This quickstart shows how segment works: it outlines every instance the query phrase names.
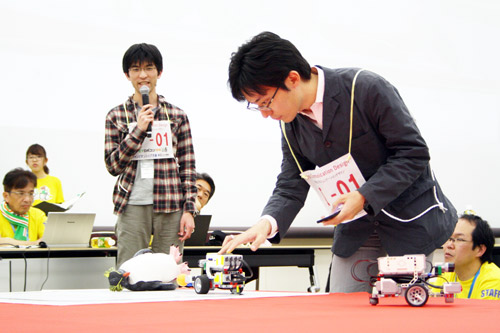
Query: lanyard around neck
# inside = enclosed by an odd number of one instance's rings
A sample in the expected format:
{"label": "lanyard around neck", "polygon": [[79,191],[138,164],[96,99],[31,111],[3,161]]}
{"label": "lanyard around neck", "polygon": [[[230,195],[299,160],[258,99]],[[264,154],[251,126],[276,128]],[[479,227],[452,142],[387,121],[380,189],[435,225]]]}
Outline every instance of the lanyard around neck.
{"label": "lanyard around neck", "polygon": [[[127,128],[129,125],[129,119],[127,109],[127,104],[126,106],[127,101],[126,100],[123,104],[123,107],[125,112],[127,124]],[[167,120],[170,121],[170,120],[167,109],[166,108],[163,104],[162,106],[160,102],[159,104],[160,105],[160,109],[164,109],[165,112],[167,116]],[[133,101],[134,109],[135,114],[137,114],[137,110],[134,102]]]}
{"label": "lanyard around neck", "polygon": [[[356,72],[356,73],[353,79],[352,87],[351,92],[350,117],[350,121],[349,144],[348,151],[349,159],[351,156],[351,151],[352,135],[353,115],[354,99],[355,85],[358,75],[365,69],[361,69]],[[291,153],[301,173],[301,178],[305,178],[308,176],[305,176],[303,171],[293,151],[289,141],[286,134],[285,127],[285,123],[282,121],[280,121],[281,127],[282,132],[287,143]]]}
{"label": "lanyard around neck", "polygon": [[[468,297],[466,298],[470,299],[475,285],[475,283],[477,279],[480,274],[481,266],[477,272],[476,273],[471,284],[471,286],[469,290]],[[455,275],[455,282],[457,282],[458,278],[456,272]]]}

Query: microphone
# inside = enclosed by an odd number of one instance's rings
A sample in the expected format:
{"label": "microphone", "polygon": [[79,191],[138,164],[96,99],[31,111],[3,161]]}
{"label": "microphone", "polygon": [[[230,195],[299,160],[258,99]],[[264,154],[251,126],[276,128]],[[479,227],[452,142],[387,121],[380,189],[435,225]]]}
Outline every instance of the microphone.
{"label": "microphone", "polygon": [[[142,96],[142,98],[143,106],[147,104],[149,104],[149,92],[150,90],[148,86],[144,85],[140,87],[140,92]],[[151,132],[151,121],[148,125],[147,131],[148,133]]]}
{"label": "microphone", "polygon": [[147,104],[149,104],[149,91],[150,91],[148,86],[144,85],[140,87],[140,92],[142,96],[142,98],[143,106]]}

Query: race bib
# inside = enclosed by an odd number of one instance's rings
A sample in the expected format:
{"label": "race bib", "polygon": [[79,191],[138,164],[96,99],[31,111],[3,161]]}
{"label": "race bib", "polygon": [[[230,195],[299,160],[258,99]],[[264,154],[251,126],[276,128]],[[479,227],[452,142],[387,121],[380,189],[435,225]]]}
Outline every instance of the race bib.
{"label": "race bib", "polygon": [[[140,149],[133,158],[133,160],[163,159],[170,158],[174,158],[172,143],[172,134],[170,124],[170,122],[165,120],[160,121],[155,119],[151,127],[152,131],[150,136],[148,135],[144,140]],[[129,124],[129,131],[133,130],[137,124],[136,122]]]}
{"label": "race bib", "polygon": [[[314,189],[325,206],[328,214],[332,213],[334,207],[333,203],[339,196],[358,189],[366,182],[353,158],[349,153],[339,158],[320,168],[303,172],[303,176],[310,186]],[[362,210],[351,220],[345,222],[354,220],[366,215],[366,211]]]}

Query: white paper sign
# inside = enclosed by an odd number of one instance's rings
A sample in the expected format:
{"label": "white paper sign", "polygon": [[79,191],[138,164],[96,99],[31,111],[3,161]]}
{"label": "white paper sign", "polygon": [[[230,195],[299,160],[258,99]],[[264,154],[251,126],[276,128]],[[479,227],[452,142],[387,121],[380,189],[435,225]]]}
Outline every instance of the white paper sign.
{"label": "white paper sign", "polygon": [[[159,159],[174,158],[172,143],[172,136],[170,122],[165,120],[161,121],[155,120],[151,127],[151,136],[145,138],[140,149],[136,154],[132,160]],[[132,131],[137,124],[135,122],[130,124],[129,131]]]}
{"label": "white paper sign", "polygon": [[[312,170],[305,171],[303,174],[306,180],[309,184],[316,192],[327,209],[327,214],[331,214],[334,207],[333,203],[339,196],[359,189],[365,182],[364,178],[356,164],[353,158],[349,153],[322,167]],[[362,210],[352,220],[356,219],[366,215],[366,211]]]}

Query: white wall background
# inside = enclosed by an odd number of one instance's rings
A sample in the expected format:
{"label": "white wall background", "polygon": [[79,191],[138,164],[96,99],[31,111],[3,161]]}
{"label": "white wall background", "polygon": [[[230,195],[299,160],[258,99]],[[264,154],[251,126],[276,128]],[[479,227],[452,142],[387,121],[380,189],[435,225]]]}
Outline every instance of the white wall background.
{"label": "white wall background", "polygon": [[[103,160],[104,122],[106,113],[134,92],[121,70],[122,55],[133,43],[146,42],[157,45],[164,57],[164,72],[156,90],[188,113],[192,126],[198,170],[210,173],[216,181],[216,194],[203,213],[213,214],[213,226],[250,226],[256,221],[273,188],[281,160],[279,123],[246,110],[244,105],[233,100],[227,87],[227,68],[230,56],[242,43],[264,30],[272,31],[292,41],[310,63],[331,67],[362,67],[383,75],[398,88],[414,116],[430,147],[433,167],[444,190],[460,212],[470,205],[494,226],[500,227],[500,212],[497,208],[500,164],[499,60],[500,2],[493,0],[463,1],[459,0],[303,1],[236,1],[98,0],[70,1],[0,0],[0,81],[1,103],[0,132],[0,176],[17,166],[25,167],[25,151],[34,142],[47,148],[51,173],[61,179],[66,200],[83,191],[88,192],[72,209],[76,212],[97,212],[96,225],[113,225],[116,219],[112,212],[111,194],[115,179],[106,172]],[[313,226],[315,219],[324,214],[323,208],[312,193],[294,226]]]}

